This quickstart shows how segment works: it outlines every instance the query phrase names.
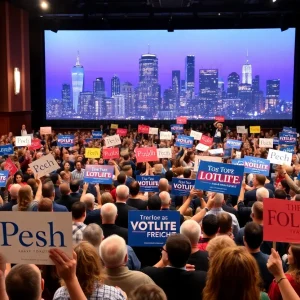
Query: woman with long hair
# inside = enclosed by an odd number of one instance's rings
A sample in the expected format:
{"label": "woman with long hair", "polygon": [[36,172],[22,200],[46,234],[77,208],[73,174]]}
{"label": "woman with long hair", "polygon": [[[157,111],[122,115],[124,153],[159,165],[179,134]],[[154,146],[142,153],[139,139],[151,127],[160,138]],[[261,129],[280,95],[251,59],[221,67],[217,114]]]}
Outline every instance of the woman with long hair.
{"label": "woman with long hair", "polygon": [[289,268],[287,273],[285,273],[283,277],[276,281],[274,280],[269,289],[269,296],[271,300],[282,300],[282,297],[279,288],[280,282],[283,280],[288,280],[298,295],[299,297],[300,295],[300,245],[298,244],[291,244],[288,250],[288,262]]}
{"label": "woman with long hair", "polygon": [[[83,291],[88,300],[102,300],[106,299],[115,300],[122,300],[127,298],[123,295],[123,291],[114,287],[103,284],[104,275],[103,268],[100,262],[99,256],[94,247],[90,243],[86,242],[81,242],[73,249],[77,255],[76,275]],[[56,292],[52,300],[66,300],[70,299],[68,291],[63,281],[61,282],[62,286]]]}
{"label": "woman with long hair", "polygon": [[64,180],[70,182],[71,180],[71,173],[70,169],[71,167],[69,162],[64,162],[63,166],[63,170],[67,176],[65,177],[66,179]]}
{"label": "woman with long hair", "polygon": [[210,264],[208,272],[206,285],[203,291],[203,300],[234,300],[238,299],[243,300],[256,300],[269,299],[265,293],[261,293],[260,288],[260,284],[261,280],[258,266],[255,260],[245,247],[226,247],[221,250],[218,255],[214,255],[212,259],[210,259]]}

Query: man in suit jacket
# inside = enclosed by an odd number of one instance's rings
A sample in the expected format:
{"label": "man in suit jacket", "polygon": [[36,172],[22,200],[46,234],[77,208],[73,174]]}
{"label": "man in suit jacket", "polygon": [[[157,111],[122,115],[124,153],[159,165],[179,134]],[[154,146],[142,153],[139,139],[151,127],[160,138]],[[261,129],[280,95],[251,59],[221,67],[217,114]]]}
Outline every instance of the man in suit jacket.
{"label": "man in suit jacket", "polygon": [[79,200],[81,196],[80,189],[80,181],[78,180],[72,180],[70,183],[70,188],[71,192],[70,195],[73,199],[78,201]]}
{"label": "man in suit jacket", "polygon": [[116,202],[115,204],[118,210],[118,213],[117,218],[115,224],[122,227],[127,228],[128,228],[128,212],[131,210],[138,210],[134,207],[132,207],[126,204],[127,199],[128,201],[129,193],[129,188],[125,185],[119,185],[116,190]]}
{"label": "man in suit jacket", "polygon": [[100,226],[102,222],[100,214],[100,209],[94,209],[95,200],[95,196],[93,194],[89,193],[82,195],[81,201],[85,203],[86,205],[86,217],[84,221],[85,224],[88,225],[94,223],[98,224]]}
{"label": "man in suit jacket", "polygon": [[69,210],[67,211],[71,211],[72,206],[74,203],[79,201],[81,199],[74,199],[69,195],[70,193],[69,185],[66,183],[62,183],[60,186],[61,197],[57,200],[57,204],[63,205]]}
{"label": "man in suit jacket", "polygon": [[183,299],[196,300],[202,299],[202,293],[206,280],[206,272],[202,271],[196,271],[190,272],[185,269],[185,266],[191,254],[191,244],[188,238],[181,234],[176,234],[168,237],[166,244],[162,247],[162,260],[154,267],[147,267],[142,270],[147,275],[159,286],[163,289],[166,294],[168,300],[174,300]]}

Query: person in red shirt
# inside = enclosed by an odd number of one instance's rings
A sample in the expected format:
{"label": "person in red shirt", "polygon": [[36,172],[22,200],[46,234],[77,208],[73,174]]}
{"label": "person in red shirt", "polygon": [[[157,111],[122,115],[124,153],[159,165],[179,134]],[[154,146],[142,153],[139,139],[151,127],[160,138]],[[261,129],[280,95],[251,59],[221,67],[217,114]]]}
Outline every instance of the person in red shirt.
{"label": "person in red shirt", "polygon": [[284,276],[278,280],[274,280],[270,286],[268,296],[269,294],[270,300],[282,300],[281,292],[280,291],[279,286],[281,281],[284,280],[288,280],[298,295],[299,297],[300,295],[300,245],[298,244],[291,244],[288,251],[288,260],[289,268],[288,272],[284,274],[286,276]]}
{"label": "person in red shirt", "polygon": [[199,241],[198,245],[198,249],[201,251],[206,251],[206,248],[208,243],[211,239],[215,237],[218,231],[219,227],[218,221],[216,216],[211,214],[204,217],[202,221],[201,230],[203,234]]}

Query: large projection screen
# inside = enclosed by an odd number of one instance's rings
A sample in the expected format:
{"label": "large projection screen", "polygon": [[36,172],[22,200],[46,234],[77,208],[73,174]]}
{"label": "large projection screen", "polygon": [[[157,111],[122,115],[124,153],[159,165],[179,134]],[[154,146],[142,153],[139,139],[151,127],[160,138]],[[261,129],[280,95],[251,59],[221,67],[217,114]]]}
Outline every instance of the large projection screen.
{"label": "large projection screen", "polygon": [[178,30],[171,33],[164,30],[98,31],[45,31],[46,101],[46,120],[172,120],[179,116],[187,116],[189,120],[211,120],[217,115],[223,115],[227,120],[252,119],[272,120],[277,119],[292,119],[295,34],[295,28],[283,32],[279,29],[236,29],[232,30]]}

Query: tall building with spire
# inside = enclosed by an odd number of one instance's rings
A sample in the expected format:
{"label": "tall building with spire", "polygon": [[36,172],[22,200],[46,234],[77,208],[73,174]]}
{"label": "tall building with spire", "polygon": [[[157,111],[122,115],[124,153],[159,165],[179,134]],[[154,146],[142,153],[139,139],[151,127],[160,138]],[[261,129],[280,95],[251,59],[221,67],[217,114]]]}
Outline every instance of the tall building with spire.
{"label": "tall building with spire", "polygon": [[83,92],[84,86],[84,69],[79,60],[79,52],[78,52],[76,61],[76,65],[72,68],[72,95],[73,105],[73,109],[77,114],[78,110],[78,105],[80,93]]}
{"label": "tall building with spire", "polygon": [[243,65],[242,70],[242,84],[247,84],[252,85],[252,66],[249,62],[248,55],[248,50],[247,52],[247,59],[245,64]]}
{"label": "tall building with spire", "polygon": [[194,55],[190,55],[186,57],[185,68],[186,76],[185,80],[186,88],[186,92],[187,98],[192,99],[195,93],[195,57]]}

